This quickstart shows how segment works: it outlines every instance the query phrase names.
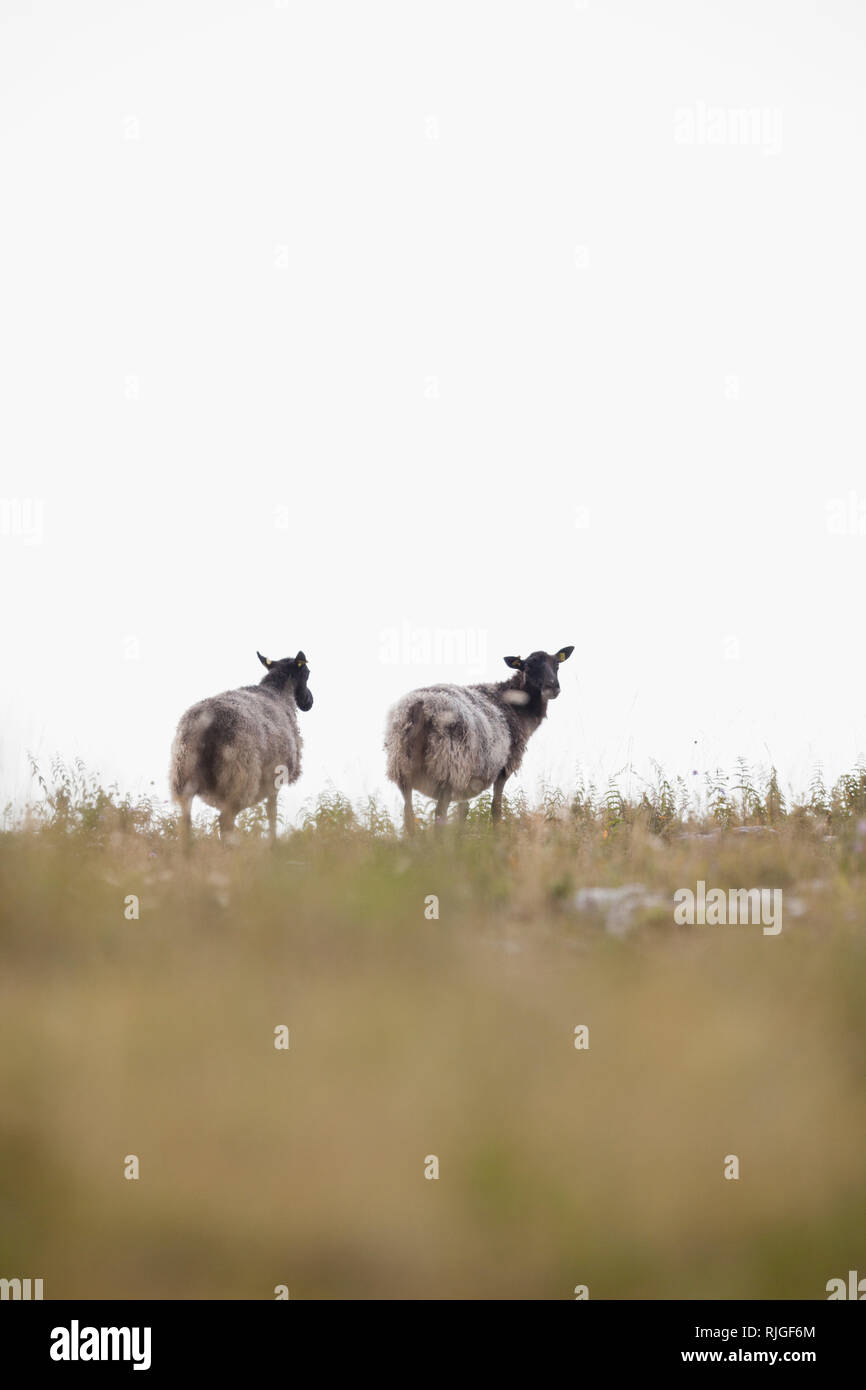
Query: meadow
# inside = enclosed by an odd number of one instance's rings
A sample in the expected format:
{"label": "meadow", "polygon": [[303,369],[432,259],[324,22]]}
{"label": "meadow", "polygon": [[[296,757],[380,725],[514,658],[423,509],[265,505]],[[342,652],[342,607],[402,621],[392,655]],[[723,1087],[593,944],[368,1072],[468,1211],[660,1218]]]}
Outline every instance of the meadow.
{"label": "meadow", "polygon": [[[0,1036],[0,1276],[43,1278],[46,1298],[273,1298],[279,1285],[294,1299],[569,1299],[583,1285],[592,1299],[825,1298],[826,1281],[866,1267],[866,769],[859,767],[827,789],[819,774],[801,797],[783,794],[774,771],[711,776],[699,789],[659,774],[629,800],[614,783],[510,798],[499,830],[489,827],[489,796],[474,803],[465,827],[436,832],[426,811],[416,838],[407,842],[377,799],[353,806],[335,790],[316,799],[271,849],[260,814],[246,813],[234,846],[201,824],[192,854],[184,855],[172,809],[104,787],[82,767],[59,764],[36,775],[34,804],[7,814],[0,840]],[[781,887],[785,922],[775,937],[755,926],[676,926],[672,895],[702,880],[719,888]],[[724,1178],[727,1155],[739,1158],[739,1179]],[[132,1154],[140,1163],[137,1180],[123,1176]],[[279,1027],[288,1029],[289,1048],[274,1047]]]}

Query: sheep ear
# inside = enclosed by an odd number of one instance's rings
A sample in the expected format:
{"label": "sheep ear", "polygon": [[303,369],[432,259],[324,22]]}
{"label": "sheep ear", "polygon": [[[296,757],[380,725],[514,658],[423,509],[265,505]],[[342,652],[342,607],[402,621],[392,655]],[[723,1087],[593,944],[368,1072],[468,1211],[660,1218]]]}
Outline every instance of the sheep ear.
{"label": "sheep ear", "polygon": [[557,660],[562,663],[570,657],[574,650],[574,646],[568,646],[561,649],[557,652]]}
{"label": "sheep ear", "polygon": [[511,668],[519,670],[523,669],[523,661],[521,657],[517,656],[506,656],[504,659],[506,665]]}
{"label": "sheep ear", "polygon": [[267,658],[257,651],[257,655],[260,661],[266,668],[270,668],[273,664],[273,661]]}
{"label": "sheep ear", "polygon": [[307,660],[305,654],[299,650],[296,657],[296,663],[299,667],[307,664]]}

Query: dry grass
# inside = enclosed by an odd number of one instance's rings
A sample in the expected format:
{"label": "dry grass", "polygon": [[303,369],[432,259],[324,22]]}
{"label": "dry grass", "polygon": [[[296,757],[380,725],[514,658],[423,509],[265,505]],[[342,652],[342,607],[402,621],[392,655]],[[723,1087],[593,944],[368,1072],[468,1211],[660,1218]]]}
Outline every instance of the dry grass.
{"label": "dry grass", "polygon": [[[253,827],[232,850],[207,835],[185,859],[170,819],[71,777],[65,803],[54,781],[42,813],[0,835],[2,875],[0,1274],[44,1278],[46,1297],[267,1298],[283,1283],[295,1298],[568,1298],[579,1282],[596,1298],[824,1298],[827,1279],[862,1266],[866,1113],[866,906],[856,773],[850,786],[796,809],[730,795],[731,814],[661,805],[658,789],[638,807],[592,792],[518,808],[496,836],[475,816],[467,831],[400,841],[376,805],[354,812],[336,796],[326,798],[271,852]],[[663,901],[700,878],[719,887],[782,886],[787,910],[780,936],[764,936],[758,927],[675,927],[672,908],[646,905],[621,939],[573,906],[577,888],[638,882]],[[723,1180],[723,1158],[739,1155],[741,1180]],[[275,1025],[291,1028],[290,1051],[273,1049]],[[573,1028],[590,1025],[590,1050],[574,1050]],[[126,1154],[140,1158],[140,1181],[123,1179]],[[424,1180],[425,1155],[439,1156],[440,1180]],[[123,916],[128,894],[140,897],[140,920]],[[427,895],[439,896],[439,920],[424,918]],[[766,831],[740,835],[741,821]]]}

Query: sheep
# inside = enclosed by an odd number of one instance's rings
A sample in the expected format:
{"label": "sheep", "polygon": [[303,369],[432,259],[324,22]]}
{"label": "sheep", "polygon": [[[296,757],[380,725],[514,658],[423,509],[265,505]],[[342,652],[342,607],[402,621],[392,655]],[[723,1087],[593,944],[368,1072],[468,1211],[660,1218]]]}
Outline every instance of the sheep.
{"label": "sheep", "polygon": [[404,799],[404,828],[410,835],[415,829],[412,801],[413,789],[436,801],[436,824],[444,824],[451,800],[460,802],[460,820],[465,819],[469,800],[493,784],[492,822],[500,821],[503,789],[507,778],[520,767],[530,736],[546,717],[548,701],[559,696],[558,666],[572,654],[574,646],[566,646],[553,655],[538,650],[525,659],[513,656],[504,658],[506,665],[517,673],[504,682],[464,686],[445,684],[421,688],[403,696],[388,713],[386,729],[387,776],[399,787]]}
{"label": "sheep", "polygon": [[191,803],[196,794],[207,804],[218,809],[221,838],[230,838],[238,812],[266,798],[271,841],[275,842],[278,787],[296,782],[300,776],[302,739],[298,729],[296,710],[309,711],[314,699],[307,685],[309,666],[302,650],[294,657],[273,661],[256,652],[267,673],[258,685],[246,686],[205,699],[189,708],[180,719],[171,751],[170,786],[173,798],[180,804],[184,839],[188,845],[191,833]]}

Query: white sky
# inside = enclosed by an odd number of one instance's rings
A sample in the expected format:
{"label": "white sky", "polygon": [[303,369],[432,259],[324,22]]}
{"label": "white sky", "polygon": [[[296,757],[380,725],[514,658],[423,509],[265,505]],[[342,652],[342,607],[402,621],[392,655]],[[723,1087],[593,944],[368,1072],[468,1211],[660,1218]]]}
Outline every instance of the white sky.
{"label": "white sky", "polygon": [[[542,773],[570,785],[578,762],[595,779],[655,756],[671,774],[773,756],[785,783],[804,784],[816,759],[831,779],[866,750],[862,611],[866,546],[863,406],[866,236],[863,172],[866,9],[854,0],[656,0],[259,2],[255,0],[0,1],[0,392],[0,580],[5,601],[0,802],[29,792],[25,750],[74,756],[126,787],[167,792],[167,758],[177,716],[197,698],[260,678],[256,654],[308,653],[315,709],[302,719],[306,769],[285,810],[332,782],[352,795],[386,786],[381,743],[385,709],[404,690],[436,680],[503,679],[502,655],[575,644],[558,702],[533,742],[519,783],[532,793]],[[414,659],[411,629],[438,659]]]}

